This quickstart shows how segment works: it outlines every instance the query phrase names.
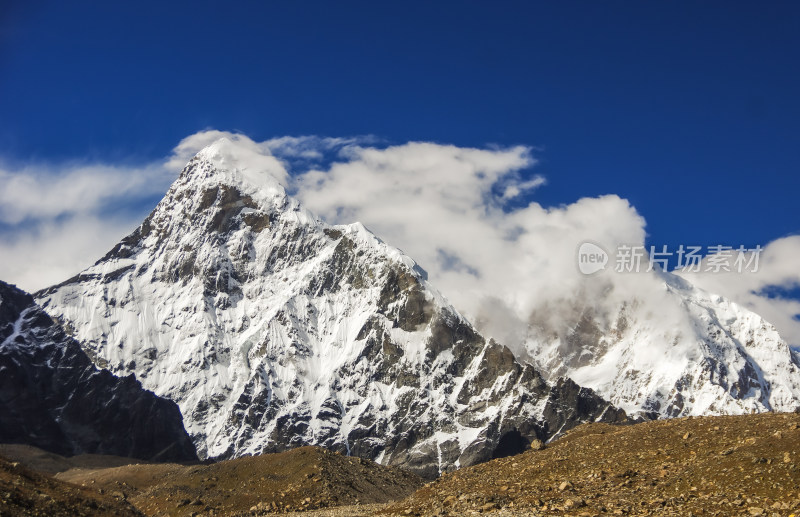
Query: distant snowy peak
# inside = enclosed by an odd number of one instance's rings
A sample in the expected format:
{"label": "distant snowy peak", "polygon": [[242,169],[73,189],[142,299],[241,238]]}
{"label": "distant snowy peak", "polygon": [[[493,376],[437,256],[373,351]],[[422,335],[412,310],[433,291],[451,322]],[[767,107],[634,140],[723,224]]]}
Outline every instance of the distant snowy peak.
{"label": "distant snowy peak", "polygon": [[635,299],[623,303],[613,311],[601,312],[589,302],[578,309],[558,309],[555,303],[550,310],[573,311],[573,323],[566,332],[557,332],[534,317],[525,347],[534,363],[553,377],[569,376],[582,385],[590,387],[629,413],[658,417],[673,417],[691,415],[741,414],[756,411],[792,411],[800,407],[800,361],[774,327],[756,314],[720,296],[710,294],[669,273],[660,273],[657,279],[664,292],[658,305]]}
{"label": "distant snowy peak", "polygon": [[221,140],[195,155],[149,217],[96,264],[69,281],[38,293],[39,300],[73,331],[99,365],[119,373],[134,372],[148,388],[179,403],[186,426],[202,456],[219,458],[279,450],[303,444],[314,444],[410,468],[427,475],[521,449],[532,438],[547,439],[583,421],[624,419],[624,414],[593,393],[565,380],[549,386],[531,366],[519,363],[506,347],[484,340],[427,281],[425,273],[408,256],[382,242],[360,224],[328,226],[286,194],[270,161],[231,141]]}

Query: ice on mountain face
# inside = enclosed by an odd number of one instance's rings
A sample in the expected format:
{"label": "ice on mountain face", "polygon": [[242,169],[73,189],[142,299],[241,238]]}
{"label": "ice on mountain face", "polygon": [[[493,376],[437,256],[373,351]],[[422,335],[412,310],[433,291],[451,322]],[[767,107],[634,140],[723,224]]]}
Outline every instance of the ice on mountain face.
{"label": "ice on mountain face", "polygon": [[[654,417],[673,417],[691,415],[741,414],[756,411],[793,411],[800,406],[800,365],[774,327],[755,314],[719,296],[709,294],[667,272],[640,280],[643,298],[619,303],[614,310],[605,309],[595,300],[573,300],[550,304],[547,314],[533,314],[525,347],[534,363],[553,377],[568,376],[579,384],[593,389],[630,414]],[[547,316],[559,312],[569,324],[560,327],[550,324]],[[646,289],[658,289],[664,291],[654,304]]]}
{"label": "ice on mountain face", "polygon": [[297,204],[270,172],[271,163],[224,139],[198,153],[145,222],[92,267],[64,283],[38,293],[38,299],[54,315],[70,326],[98,365],[120,374],[135,373],[146,387],[179,403],[186,427],[203,457],[226,458],[312,444],[415,469],[426,475],[488,459],[497,454],[504,436],[546,439],[581,422],[601,418],[610,422],[625,416],[591,392],[565,380],[550,387],[532,367],[518,362],[507,348],[485,340],[428,283],[422,270],[408,257],[379,240],[360,224],[328,226]]}
{"label": "ice on mountain face", "polygon": [[58,454],[71,455],[85,453],[107,454],[159,461],[188,461],[197,459],[194,447],[183,427],[179,410],[174,403],[157,397],[144,389],[133,377],[117,378],[106,371],[98,370],[76,342],[40,308],[36,305],[30,295],[0,281],[0,442],[29,444]]}

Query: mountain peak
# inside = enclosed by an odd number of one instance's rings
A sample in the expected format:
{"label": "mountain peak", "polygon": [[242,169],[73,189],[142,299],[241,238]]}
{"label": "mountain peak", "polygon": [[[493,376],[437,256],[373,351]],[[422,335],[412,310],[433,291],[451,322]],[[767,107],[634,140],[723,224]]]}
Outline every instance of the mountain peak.
{"label": "mountain peak", "polygon": [[332,227],[302,208],[281,186],[281,163],[254,144],[222,138],[196,154],[145,223],[96,264],[73,279],[40,293],[42,304],[72,327],[90,354],[114,373],[135,373],[145,386],[179,404],[186,426],[203,458],[226,458],[314,444],[388,464],[403,465],[428,475],[522,449],[532,439],[546,440],[584,420],[622,420],[626,415],[592,393],[571,383],[546,384],[531,366],[517,361],[508,349],[484,338],[426,281],[424,272],[411,258],[380,240],[360,223]]}
{"label": "mountain peak", "polygon": [[246,194],[254,195],[266,202],[278,197],[286,197],[285,187],[288,176],[286,170],[279,161],[266,150],[253,143],[222,137],[199,151],[187,164],[171,190],[186,187],[198,190],[204,187],[222,184],[234,187]]}

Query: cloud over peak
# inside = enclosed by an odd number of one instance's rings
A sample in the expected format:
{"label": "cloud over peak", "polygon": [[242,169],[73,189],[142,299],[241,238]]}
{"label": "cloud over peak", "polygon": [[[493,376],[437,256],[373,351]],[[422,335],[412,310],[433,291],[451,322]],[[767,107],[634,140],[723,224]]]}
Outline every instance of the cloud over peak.
{"label": "cloud over peak", "polygon": [[[61,281],[99,258],[142,219],[192,156],[220,138],[227,138],[243,152],[249,167],[266,169],[308,208],[332,224],[362,222],[386,242],[404,250],[428,271],[430,280],[468,317],[479,323],[485,332],[510,344],[524,336],[535,314],[540,320],[549,307],[566,301],[579,312],[582,305],[607,303],[610,308],[637,297],[649,297],[655,305],[664,295],[663,282],[655,275],[582,276],[575,263],[576,251],[583,241],[592,241],[610,250],[620,244],[645,245],[645,220],[628,201],[615,195],[584,198],[563,206],[548,207],[536,202],[536,190],[545,186],[548,180],[534,172],[537,162],[530,147],[471,148],[425,142],[383,145],[373,136],[334,138],[312,136],[280,137],[258,142],[238,133],[208,129],[183,138],[168,156],[137,167],[109,164],[55,165],[0,169],[0,224],[0,260],[3,278],[31,291]],[[746,276],[683,276],[705,289],[726,296],[767,317],[794,344],[800,343],[800,301],[763,296],[765,286],[800,286],[800,274],[794,264],[800,252],[800,236],[772,242],[763,253],[762,274]]]}

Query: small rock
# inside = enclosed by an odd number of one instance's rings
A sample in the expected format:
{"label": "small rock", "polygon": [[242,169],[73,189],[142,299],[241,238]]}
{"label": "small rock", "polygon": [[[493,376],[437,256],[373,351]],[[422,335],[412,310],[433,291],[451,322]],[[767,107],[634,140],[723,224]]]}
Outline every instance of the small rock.
{"label": "small rock", "polygon": [[563,481],[559,486],[559,490],[562,491],[572,489],[573,487],[572,483],[568,481]]}
{"label": "small rock", "polygon": [[691,433],[690,432],[686,432],[683,436],[683,440],[687,440],[691,437]]}
{"label": "small rock", "polygon": [[545,448],[545,445],[543,441],[538,439],[534,439],[531,443],[530,448],[533,450],[537,451],[541,450]]}
{"label": "small rock", "polygon": [[764,511],[763,508],[757,507],[750,507],[748,510],[750,515],[755,517],[764,515]]}

